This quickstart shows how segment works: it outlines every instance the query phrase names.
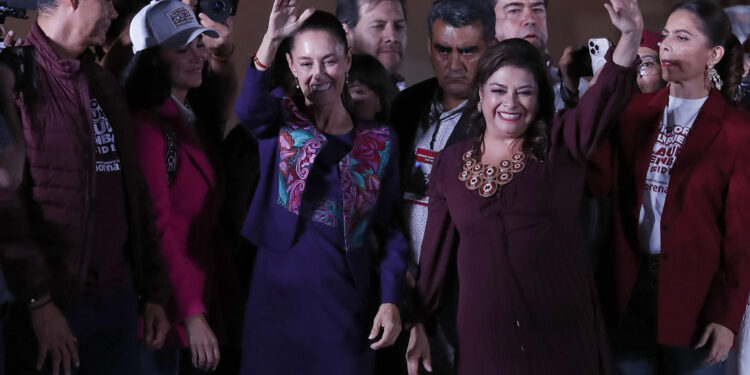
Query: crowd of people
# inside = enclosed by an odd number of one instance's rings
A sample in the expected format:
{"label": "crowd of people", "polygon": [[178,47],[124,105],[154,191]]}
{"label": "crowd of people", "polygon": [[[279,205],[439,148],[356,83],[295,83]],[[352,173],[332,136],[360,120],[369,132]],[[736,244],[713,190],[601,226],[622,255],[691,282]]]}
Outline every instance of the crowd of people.
{"label": "crowd of people", "polygon": [[0,269],[0,375],[203,374],[471,375],[480,374],[750,374],[750,229],[750,103],[750,44],[737,9],[725,11],[709,0],[687,0],[672,8],[660,31],[646,31],[638,0],[609,0],[603,5],[620,38],[615,43],[566,48],[557,64],[548,54],[548,0],[433,0],[429,10],[427,47],[434,77],[414,84],[399,73],[407,43],[406,0],[337,0],[335,12],[298,8],[295,0],[274,0],[261,44],[249,52],[244,78],[235,74],[234,17],[216,20],[201,12],[195,0],[39,0],[36,21],[25,38],[6,33],[5,46],[31,46],[36,56],[31,90],[11,66],[0,64]]}

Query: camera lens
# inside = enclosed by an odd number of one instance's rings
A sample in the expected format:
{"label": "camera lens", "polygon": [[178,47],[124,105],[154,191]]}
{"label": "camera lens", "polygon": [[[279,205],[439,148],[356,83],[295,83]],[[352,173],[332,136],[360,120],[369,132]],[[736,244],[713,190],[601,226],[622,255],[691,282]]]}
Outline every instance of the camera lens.
{"label": "camera lens", "polygon": [[592,48],[590,51],[591,54],[595,54],[597,52]]}
{"label": "camera lens", "polygon": [[589,42],[590,47],[593,47],[594,46],[594,42],[592,41]]}
{"label": "camera lens", "polygon": [[214,6],[213,7],[215,12],[224,12],[226,8],[226,6],[225,2],[218,0],[214,2]]}

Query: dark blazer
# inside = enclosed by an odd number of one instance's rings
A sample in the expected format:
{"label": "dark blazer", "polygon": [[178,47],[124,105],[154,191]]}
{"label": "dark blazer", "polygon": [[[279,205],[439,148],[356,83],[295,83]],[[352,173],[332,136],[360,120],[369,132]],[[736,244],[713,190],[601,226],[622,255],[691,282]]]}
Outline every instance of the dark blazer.
{"label": "dark blazer", "polygon": [[[399,152],[403,187],[408,181],[407,176],[411,171],[410,166],[414,159],[413,144],[419,126],[428,126],[426,123],[432,100],[438,93],[440,89],[437,79],[433,77],[412,86],[401,92],[396,98],[392,106],[390,122],[397,132],[400,147]],[[466,117],[462,116],[447,142],[446,147],[459,142],[467,137],[466,127],[467,123]]]}
{"label": "dark blazer", "polygon": [[[661,223],[662,248],[658,279],[657,341],[661,344],[686,346],[694,344],[707,323],[716,322],[738,332],[750,289],[750,233],[747,226],[750,221],[750,117],[727,103],[717,91],[712,90],[689,133],[686,142],[673,167]],[[668,88],[653,94],[635,96],[621,118],[612,142],[600,149],[595,164],[599,177],[593,184],[600,193],[610,193],[614,195],[615,252],[602,273],[607,276],[601,297],[610,308],[609,316],[616,319],[625,309],[639,269],[639,257],[645,250],[639,249],[638,234],[638,221],[648,166],[664,109],[668,102]]]}

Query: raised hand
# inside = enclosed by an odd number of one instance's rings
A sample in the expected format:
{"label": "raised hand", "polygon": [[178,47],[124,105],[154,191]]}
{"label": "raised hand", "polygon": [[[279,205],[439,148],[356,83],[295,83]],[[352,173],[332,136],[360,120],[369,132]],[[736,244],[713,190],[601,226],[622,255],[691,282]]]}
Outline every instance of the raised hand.
{"label": "raised hand", "polygon": [[314,9],[310,8],[306,9],[299,17],[296,5],[296,0],[275,0],[269,17],[269,21],[266,36],[274,40],[281,40],[290,36],[297,31],[304,21],[313,14]]}
{"label": "raised hand", "polygon": [[640,35],[643,29],[643,18],[637,0],[610,0],[610,4],[605,3],[604,6],[608,12],[613,25],[624,34],[637,33]]}
{"label": "raised hand", "polygon": [[234,17],[227,18],[226,23],[217,22],[212,19],[202,12],[198,16],[201,26],[214,29],[221,35],[217,38],[213,38],[206,36],[204,36],[203,40],[206,46],[211,52],[215,56],[225,57],[231,55],[234,49],[233,38],[233,27]]}
{"label": "raised hand", "polygon": [[613,25],[620,30],[621,36],[612,56],[613,62],[621,66],[627,67],[633,65],[640,42],[643,29],[643,18],[637,0],[610,0],[610,4],[604,4]]}
{"label": "raised hand", "polygon": [[[279,46],[284,39],[294,34],[307,19],[314,13],[314,9],[310,8],[306,9],[300,16],[297,16],[296,0],[274,0],[269,19],[268,28],[256,55],[258,60],[262,62],[264,66],[268,66],[272,63]],[[256,68],[260,70],[266,69],[256,64]]]}

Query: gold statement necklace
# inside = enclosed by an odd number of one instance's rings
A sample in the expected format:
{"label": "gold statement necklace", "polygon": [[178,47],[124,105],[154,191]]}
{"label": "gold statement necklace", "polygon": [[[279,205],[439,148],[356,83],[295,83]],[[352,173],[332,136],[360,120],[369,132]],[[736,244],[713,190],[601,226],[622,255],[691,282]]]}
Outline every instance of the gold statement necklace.
{"label": "gold statement necklace", "polygon": [[518,152],[513,155],[512,160],[502,160],[499,165],[485,165],[476,160],[474,150],[470,150],[463,154],[463,169],[458,178],[460,181],[465,182],[465,186],[472,191],[478,189],[479,195],[486,198],[491,197],[498,191],[499,187],[507,184],[513,180],[514,174],[521,172],[525,167],[525,156],[522,152]]}

